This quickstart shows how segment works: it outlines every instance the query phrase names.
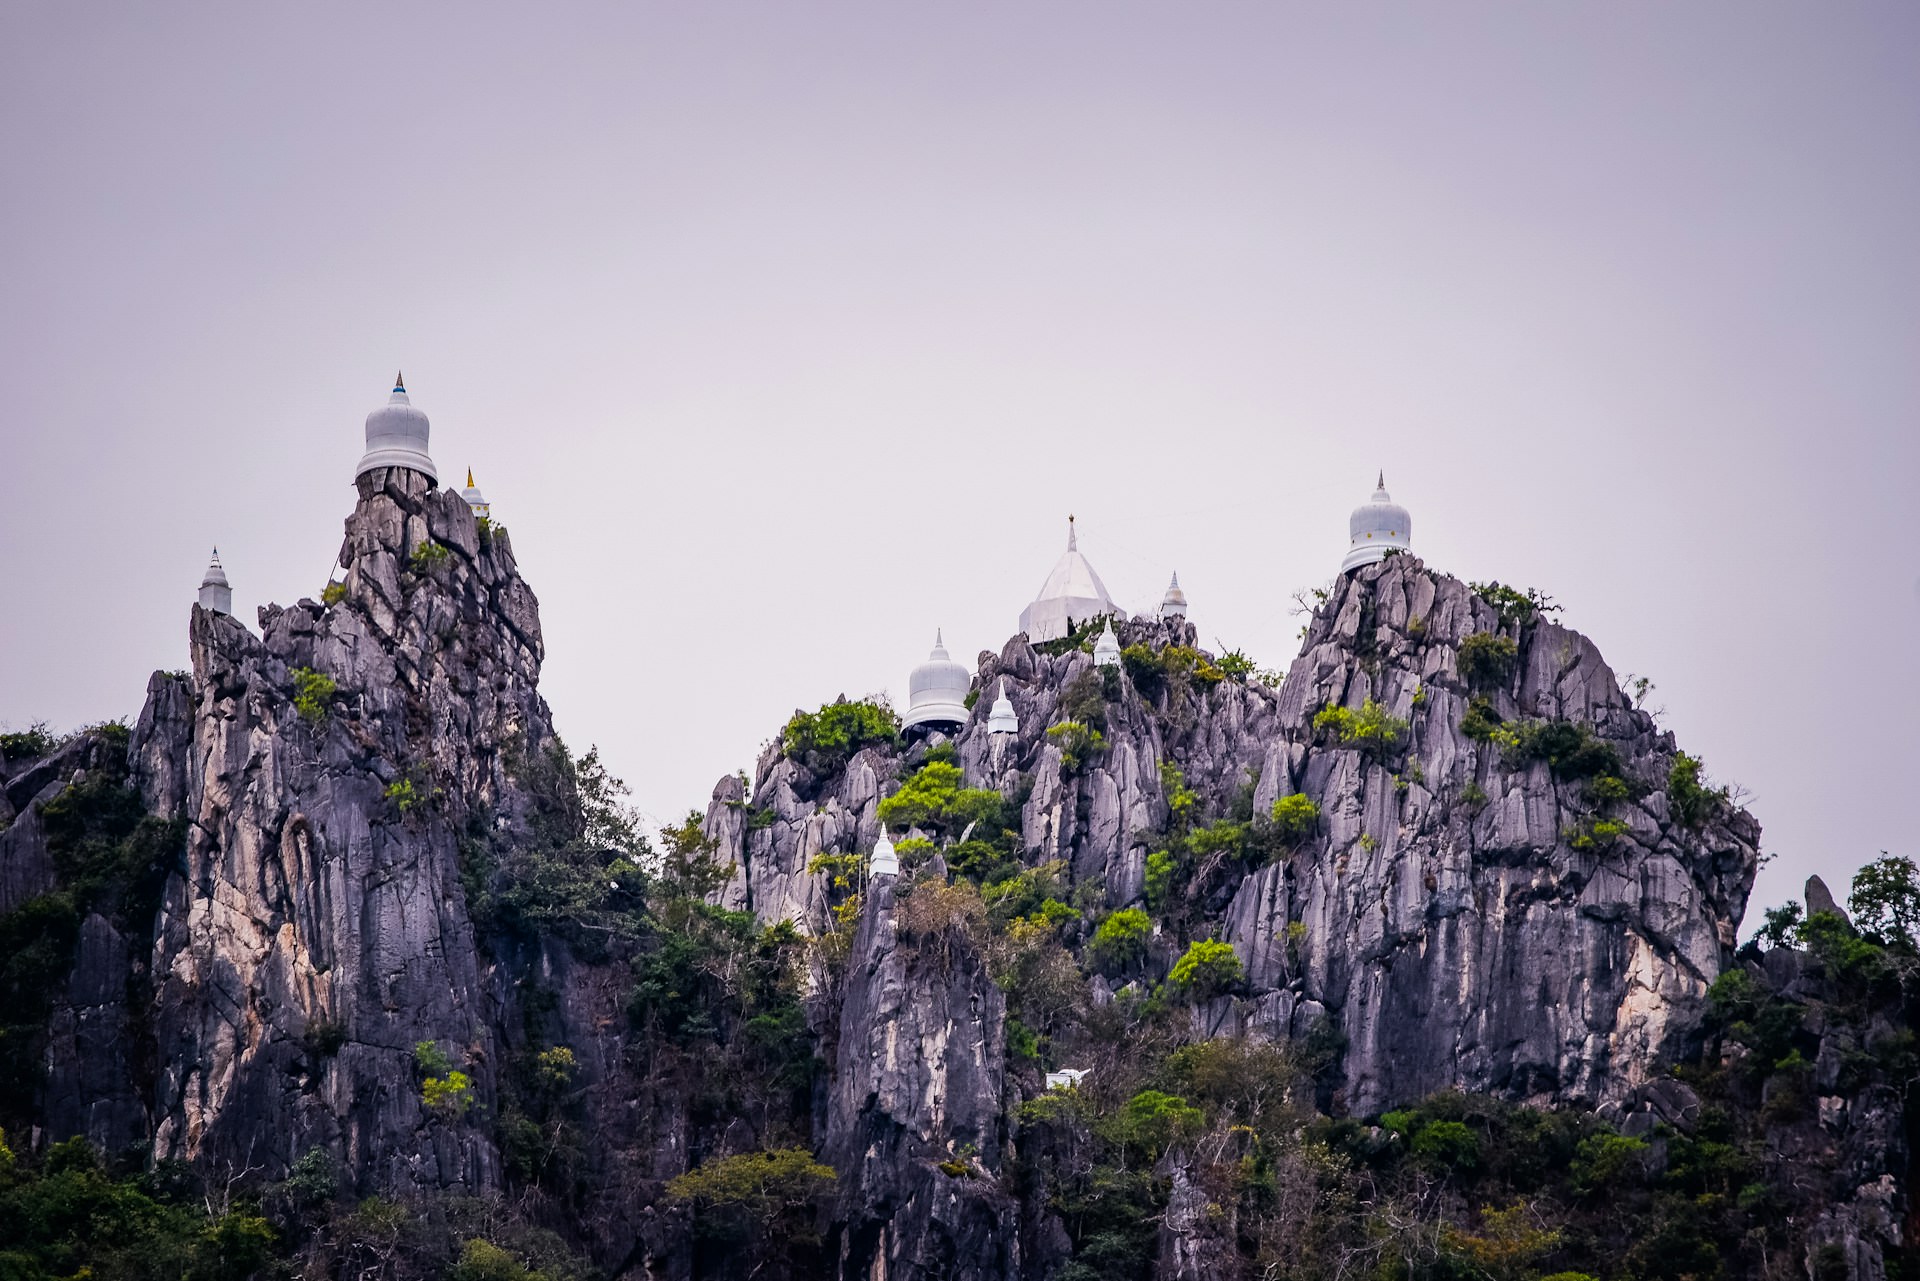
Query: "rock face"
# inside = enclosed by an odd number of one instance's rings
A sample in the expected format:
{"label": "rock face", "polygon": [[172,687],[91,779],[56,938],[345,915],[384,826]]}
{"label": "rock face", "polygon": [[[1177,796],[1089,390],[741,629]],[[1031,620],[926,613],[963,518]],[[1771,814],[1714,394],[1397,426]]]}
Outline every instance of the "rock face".
{"label": "rock face", "polygon": [[156,809],[188,819],[185,869],[167,884],[154,944],[156,1058],[164,1066],[154,1093],[153,1139],[157,1156],[282,1169],[309,1146],[328,1146],[382,1186],[495,1183],[497,1156],[477,1133],[431,1123],[412,1084],[414,1044],[430,1039],[474,1063],[483,1092],[500,1057],[492,1001],[462,894],[460,834],[470,822],[513,826],[525,817],[508,755],[538,753],[553,736],[548,710],[536,690],[542,647],[535,600],[518,575],[505,532],[482,536],[465,502],[408,469],[381,469],[363,475],[341,555],[346,594],[331,604],[262,609],[259,640],[229,616],[193,609],[191,699],[151,699],[133,738],[135,773]]}
{"label": "rock face", "polygon": [[[1027,862],[1063,860],[1072,882],[1096,886],[1111,909],[1142,903],[1147,854],[1170,844],[1166,766],[1173,766],[1209,821],[1240,813],[1256,827],[1280,797],[1302,794],[1318,809],[1317,829],[1259,868],[1222,861],[1198,870],[1201,918],[1232,943],[1250,979],[1243,999],[1196,1013],[1209,1030],[1304,1039],[1323,1021],[1345,1039],[1343,1108],[1366,1115],[1450,1086],[1544,1103],[1620,1099],[1684,1048],[1711,982],[1729,958],[1757,863],[1757,823],[1718,800],[1681,822],[1666,792],[1678,749],[1623,693],[1591,641],[1544,618],[1506,618],[1467,587],[1402,554],[1342,577],[1311,621],[1302,652],[1277,692],[1255,681],[1170,677],[1134,662],[1102,675],[1081,649],[1048,656],[1018,637],[998,655],[982,654],[978,690],[997,690],[1003,676],[1022,726],[1017,737],[989,736],[985,696],[953,743],[969,783],[1019,797]],[[753,794],[761,825],[748,831],[738,779],[722,780],[707,825],[736,869],[728,900],[768,918],[821,922],[823,878],[805,871],[815,854],[864,851],[877,833],[876,808],[904,770],[886,751],[866,750],[836,777],[816,779],[773,747],[762,760]],[[1487,724],[1556,729],[1601,762],[1555,760],[1467,736],[1461,725],[1477,697]],[[1077,681],[1079,698],[1098,688],[1107,746],[1079,770],[1064,768],[1062,741],[1046,732],[1066,719]],[[1190,624],[1140,619],[1121,626],[1122,643],[1157,655],[1194,641]],[[1344,739],[1320,712],[1369,707],[1395,722],[1390,744]],[[1477,636],[1512,642],[1474,688],[1461,675],[1461,646]]]}

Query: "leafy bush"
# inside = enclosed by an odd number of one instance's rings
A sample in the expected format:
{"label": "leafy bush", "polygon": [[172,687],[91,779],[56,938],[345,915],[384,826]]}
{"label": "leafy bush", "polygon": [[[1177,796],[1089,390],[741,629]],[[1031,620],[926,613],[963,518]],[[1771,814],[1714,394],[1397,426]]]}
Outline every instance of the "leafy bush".
{"label": "leafy bush", "polygon": [[1507,766],[1517,769],[1535,761],[1546,760],[1554,778],[1560,781],[1571,781],[1601,775],[1620,776],[1622,763],[1616,747],[1596,735],[1590,725],[1562,720],[1517,722],[1494,733],[1493,740],[1502,746]]}
{"label": "leafy bush", "polygon": [[1232,946],[1226,942],[1203,938],[1192,943],[1185,954],[1175,963],[1169,976],[1170,984],[1191,1000],[1205,1000],[1232,990],[1244,982],[1244,970]]}
{"label": "leafy bush", "polygon": [[1059,707],[1068,720],[1082,723],[1097,731],[1104,731],[1107,727],[1107,699],[1100,670],[1089,670],[1079,673],[1063,690]]}
{"label": "leafy bush", "polygon": [[1061,748],[1061,769],[1068,774],[1076,773],[1094,757],[1105,750],[1107,745],[1104,735],[1098,730],[1075,721],[1066,721],[1048,728],[1047,737]]}
{"label": "leafy bush", "polygon": [[1559,612],[1562,607],[1553,603],[1551,597],[1532,589],[1521,591],[1492,582],[1468,584],[1472,591],[1498,611],[1501,623],[1508,626],[1529,624],[1538,615]]}
{"label": "leafy bush", "polygon": [[1309,797],[1300,793],[1293,793],[1274,800],[1270,815],[1275,836],[1286,844],[1295,844],[1311,837],[1317,832],[1321,808]]}
{"label": "leafy bush", "polygon": [[385,798],[394,804],[398,812],[404,815],[417,803],[416,792],[411,778],[401,778],[388,785],[385,790]]}
{"label": "leafy bush", "polygon": [[1243,684],[1256,675],[1258,668],[1254,661],[1241,651],[1234,649],[1226,652],[1216,660],[1216,666],[1227,678]]}
{"label": "leafy bush", "polygon": [[328,714],[330,703],[338,690],[337,682],[325,674],[307,667],[296,667],[291,670],[294,682],[294,707],[298,714],[310,724],[318,725],[324,722]]}
{"label": "leafy bush", "polygon": [[1517,661],[1517,644],[1512,638],[1482,631],[1466,637],[1459,647],[1456,663],[1458,673],[1470,688],[1490,688],[1504,686],[1511,676]]}
{"label": "leafy bush", "polygon": [[812,713],[796,711],[782,733],[783,752],[790,758],[819,774],[832,773],[866,746],[894,746],[899,740],[899,721],[892,709],[879,702],[865,701],[850,702],[843,698]]}
{"label": "leafy bush", "polygon": [[1145,859],[1143,892],[1149,908],[1156,911],[1164,909],[1170,899],[1179,866],[1178,861],[1170,851],[1165,849],[1151,852]]}
{"label": "leafy bush", "polygon": [[427,541],[414,551],[410,561],[410,566],[414,573],[424,575],[433,572],[446,564],[451,553],[447,546],[433,541]]}
{"label": "leafy bush", "polygon": [[1359,710],[1334,705],[1323,708],[1314,718],[1313,726],[1317,732],[1326,733],[1342,745],[1356,748],[1376,761],[1384,759],[1402,744],[1410,729],[1407,721],[1391,716],[1385,706],[1368,696]]}
{"label": "leafy bush", "polygon": [[446,1119],[457,1120],[464,1116],[476,1099],[471,1078],[464,1071],[452,1070],[443,1077],[429,1077],[422,1082],[422,1101],[428,1110]]}
{"label": "leafy bush", "polygon": [[893,795],[879,802],[877,813],[879,821],[897,827],[920,827],[951,836],[971,825],[987,827],[989,835],[997,837],[1005,821],[1006,800],[995,790],[962,788],[963,777],[960,767],[944,760],[929,760]]}
{"label": "leafy bush", "polygon": [[1630,829],[1625,821],[1602,819],[1586,819],[1563,834],[1572,849],[1584,852],[1607,849]]}
{"label": "leafy bush", "polygon": [[0,734],[0,759],[11,762],[26,759],[35,759],[52,753],[58,747],[58,742],[50,732],[44,722],[37,722],[25,731]]}
{"label": "leafy bush", "polygon": [[668,1182],[667,1198],[693,1207],[696,1234],[704,1237],[740,1240],[772,1251],[792,1242],[815,1242],[813,1204],[831,1190],[838,1178],[836,1170],[818,1161],[804,1148],[793,1147],[752,1152],[711,1159]]}
{"label": "leafy bush", "polygon": [[1703,762],[1683,752],[1676,755],[1669,770],[1666,793],[1670,812],[1683,826],[1696,827],[1706,820],[1727,797],[1725,789],[1710,788],[1702,782]]}
{"label": "leafy bush", "polygon": [[1121,1110],[1119,1132],[1123,1140],[1157,1153],[1179,1139],[1196,1135],[1205,1127],[1205,1114],[1182,1097],[1152,1088],[1133,1095]]}
{"label": "leafy bush", "polygon": [[1476,696],[1470,700],[1467,709],[1463,714],[1460,725],[1461,732],[1469,739],[1482,742],[1492,741],[1502,725],[1503,720],[1493,706],[1491,700],[1484,696]]}
{"label": "leafy bush", "polygon": [[1090,956],[1101,969],[1117,973],[1133,967],[1144,960],[1152,933],[1152,922],[1144,911],[1129,908],[1113,912],[1101,922],[1089,947]]}
{"label": "leafy bush", "polygon": [[1882,857],[1863,866],[1853,878],[1849,901],[1855,927],[1884,945],[1913,952],[1920,937],[1920,870],[1912,859],[1901,856],[1888,856],[1883,852]]}
{"label": "leafy bush", "polygon": [[346,583],[340,582],[329,582],[323,588],[320,599],[323,606],[330,607],[338,603],[344,599],[347,593]]}

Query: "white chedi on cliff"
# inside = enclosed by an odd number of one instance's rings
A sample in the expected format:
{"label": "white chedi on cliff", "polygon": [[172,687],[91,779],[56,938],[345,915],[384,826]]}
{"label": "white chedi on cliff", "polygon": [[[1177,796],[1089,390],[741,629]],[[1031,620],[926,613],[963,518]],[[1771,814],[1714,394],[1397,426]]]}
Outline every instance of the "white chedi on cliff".
{"label": "white chedi on cliff", "polygon": [[1048,576],[1037,597],[1020,615],[1020,629],[1031,642],[1038,643],[1066,638],[1074,625],[1102,615],[1114,615],[1120,612],[1098,575],[1078,549],[1073,517],[1069,515],[1069,536],[1067,549]]}
{"label": "white chedi on cliff", "polygon": [[466,486],[462,493],[462,497],[467,503],[476,519],[484,520],[490,518],[490,506],[475,483],[472,469],[468,468]]}
{"label": "white chedi on cliff", "polygon": [[1118,667],[1121,662],[1121,649],[1110,619],[1096,642],[1093,652],[1093,658],[1097,667]]}
{"label": "white chedi on cliff", "polygon": [[884,823],[880,825],[879,835],[870,857],[868,870],[871,877],[888,876],[898,876],[900,865],[894,845],[889,838]]}
{"label": "white chedi on cliff", "polygon": [[1342,564],[1343,573],[1384,559],[1390,552],[1410,549],[1411,519],[1406,509],[1394,503],[1385,487],[1383,471],[1378,478],[1376,490],[1369,502],[1355,509],[1350,519],[1350,549]]}
{"label": "white chedi on cliff", "polygon": [[990,711],[988,726],[990,735],[1013,735],[1018,733],[1018,718],[1006,690],[1006,682],[1004,677],[1000,680],[998,695]]}
{"label": "white chedi on cliff", "polygon": [[1163,620],[1186,616],[1188,603],[1184,592],[1180,586],[1176,571],[1172,576],[1171,581],[1160,607],[1160,615]]}
{"label": "white chedi on cliff", "polygon": [[355,480],[370,471],[390,467],[408,468],[421,473],[437,484],[437,472],[428,451],[429,421],[423,412],[412,406],[401,375],[397,374],[389,401],[368,415],[365,421],[366,450],[356,469]]}
{"label": "white chedi on cliff", "polygon": [[232,616],[232,594],[231,587],[215,547],[208,567],[199,588],[198,602],[204,609]]}
{"label": "white chedi on cliff", "polygon": [[971,672],[965,666],[952,660],[944,646],[941,632],[937,628],[936,643],[927,661],[914,669],[910,677],[908,710],[903,719],[903,728],[943,725],[957,726],[965,723],[969,715],[966,700],[972,684]]}

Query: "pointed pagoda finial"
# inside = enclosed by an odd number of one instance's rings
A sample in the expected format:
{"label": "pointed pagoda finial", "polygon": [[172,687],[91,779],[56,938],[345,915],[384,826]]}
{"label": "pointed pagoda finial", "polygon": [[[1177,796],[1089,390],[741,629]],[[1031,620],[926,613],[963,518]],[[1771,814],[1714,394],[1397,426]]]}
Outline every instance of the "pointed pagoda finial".
{"label": "pointed pagoda finial", "polygon": [[1377,475],[1377,488],[1384,489],[1384,472],[1382,468]]}
{"label": "pointed pagoda finial", "polygon": [[1068,551],[1077,550],[1077,539],[1074,515],[1070,513],[1069,518],[1069,534]]}
{"label": "pointed pagoda finial", "polygon": [[475,484],[472,470],[469,466],[467,470],[467,476],[466,487],[469,489],[475,488]]}
{"label": "pointed pagoda finial", "polygon": [[398,393],[405,393],[404,378],[402,372],[397,371],[396,375],[394,391]]}

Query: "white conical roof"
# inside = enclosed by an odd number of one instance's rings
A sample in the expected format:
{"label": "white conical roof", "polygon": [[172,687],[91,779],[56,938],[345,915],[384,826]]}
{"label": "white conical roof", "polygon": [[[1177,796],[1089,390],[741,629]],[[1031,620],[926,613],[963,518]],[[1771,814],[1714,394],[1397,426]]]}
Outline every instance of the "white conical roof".
{"label": "white conical roof", "polygon": [[1078,549],[1073,517],[1069,516],[1068,548],[1048,576],[1037,597],[1020,615],[1020,628],[1033,643],[1066,638],[1072,625],[1105,614],[1115,614],[1120,612],[1098,575]]}
{"label": "white conical roof", "polygon": [[928,660],[914,669],[909,681],[909,706],[902,727],[936,723],[963,724],[969,717],[965,701],[972,684],[971,672],[963,665],[951,660],[944,646],[941,632],[937,629],[936,642]]}
{"label": "white conical roof", "polygon": [[990,734],[1014,734],[1018,732],[1018,721],[1016,712],[1006,692],[1006,683],[1003,677],[999,683],[999,693],[991,709],[988,726]]}
{"label": "white conical roof", "polygon": [[437,473],[428,452],[429,422],[425,414],[412,406],[401,375],[397,374],[394,388],[387,403],[368,415],[365,424],[366,451],[355,472],[355,479],[371,470],[386,467],[404,467],[420,472],[437,482]]}
{"label": "white conical roof", "polygon": [[1177,572],[1175,572],[1161,604],[1160,612],[1162,619],[1185,615],[1187,611],[1187,599],[1178,582]]}
{"label": "white conical roof", "polygon": [[210,586],[226,587],[231,585],[225,573],[216,547],[213,547],[210,563],[200,586],[204,588]]}
{"label": "white conical roof", "polygon": [[1097,666],[1117,666],[1121,661],[1121,649],[1110,620],[1097,640],[1093,653],[1094,660]]}
{"label": "white conical roof", "polygon": [[1385,485],[1382,471],[1370,502],[1355,509],[1350,519],[1350,549],[1342,564],[1342,573],[1384,559],[1390,550],[1404,550],[1410,547],[1411,517],[1405,508],[1393,503]]}

